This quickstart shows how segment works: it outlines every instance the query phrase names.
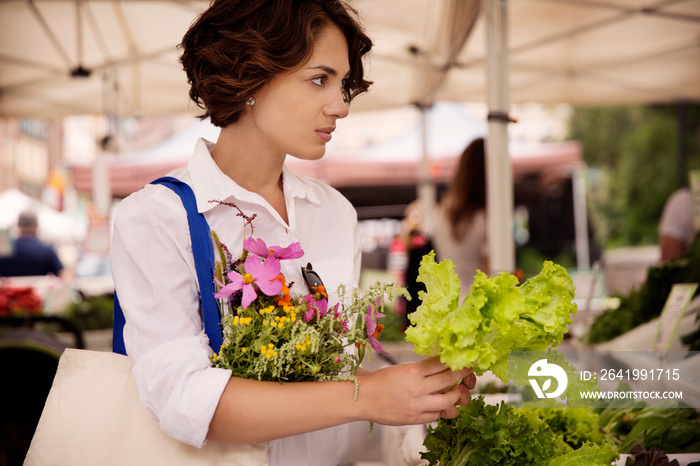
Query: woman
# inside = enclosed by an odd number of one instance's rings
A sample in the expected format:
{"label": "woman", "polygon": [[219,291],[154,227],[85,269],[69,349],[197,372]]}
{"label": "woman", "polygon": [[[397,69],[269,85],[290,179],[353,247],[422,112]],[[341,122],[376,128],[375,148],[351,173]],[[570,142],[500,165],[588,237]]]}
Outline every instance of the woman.
{"label": "woman", "polygon": [[478,269],[488,273],[488,256],[486,226],[486,183],[484,139],[479,138],[470,143],[462,154],[457,171],[448,190],[442,198],[432,236],[438,258],[442,259],[449,258],[454,262],[457,274],[461,282],[461,292],[462,298],[467,294]]}
{"label": "woman", "polygon": [[[216,144],[199,140],[188,166],[171,174],[193,187],[199,210],[231,251],[241,251],[244,237],[243,223],[232,208],[209,200],[233,202],[247,215],[254,215],[255,236],[270,244],[286,246],[299,240],[305,256],[300,259],[283,261],[282,273],[293,283],[303,283],[299,268],[310,261],[330,291],[342,283],[354,287],[359,280],[360,250],[356,214],[347,200],[327,185],[292,174],[283,164],[287,155],[309,160],[321,159],[338,121],[348,115],[348,102],[370,85],[363,77],[362,58],[372,45],[355,19],[352,10],[339,0],[260,0],[215,0],[183,37],[181,60],[191,86],[190,97],[222,131]],[[467,404],[476,379],[465,371],[451,372],[435,359],[358,374],[359,396],[355,403],[353,382],[275,383],[231,377],[230,371],[210,366],[211,352],[199,312],[199,296],[186,218],[179,198],[168,189],[151,184],[123,201],[116,216],[111,260],[115,284],[126,319],[124,338],[127,352],[134,363],[133,375],[144,405],[167,435],[199,447],[208,439],[243,444],[276,440],[271,450],[271,464],[337,464],[345,455],[348,443],[346,423],[363,419],[389,425],[427,423],[441,416],[456,417],[456,404]],[[444,395],[440,389],[461,381]]]}

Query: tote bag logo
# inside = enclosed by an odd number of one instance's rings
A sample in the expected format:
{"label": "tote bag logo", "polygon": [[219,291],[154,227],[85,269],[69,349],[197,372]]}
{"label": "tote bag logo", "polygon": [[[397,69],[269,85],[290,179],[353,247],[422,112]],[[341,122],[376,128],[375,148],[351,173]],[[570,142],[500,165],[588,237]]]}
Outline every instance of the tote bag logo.
{"label": "tote bag logo", "polygon": [[[528,372],[529,377],[543,378],[546,377],[541,387],[536,379],[530,378],[529,381],[538,398],[555,398],[561,395],[567,387],[568,379],[566,372],[559,366],[555,364],[547,362],[547,359],[541,359],[532,364]],[[553,392],[547,392],[552,386],[552,379],[555,379],[557,383],[556,388]]]}

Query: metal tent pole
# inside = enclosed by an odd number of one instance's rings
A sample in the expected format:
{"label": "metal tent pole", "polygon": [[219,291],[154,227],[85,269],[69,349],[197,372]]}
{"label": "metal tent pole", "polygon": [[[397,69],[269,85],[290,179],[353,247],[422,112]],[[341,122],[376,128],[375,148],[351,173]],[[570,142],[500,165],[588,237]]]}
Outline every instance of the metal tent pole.
{"label": "metal tent pole", "polygon": [[508,43],[507,0],[484,0],[484,8],[486,24],[486,54],[487,62],[486,73],[488,114],[487,167],[487,215],[490,273],[495,274],[501,271],[513,272],[515,268],[515,250],[513,238],[513,179],[508,147],[508,124],[510,120],[508,113],[509,104],[508,77]]}

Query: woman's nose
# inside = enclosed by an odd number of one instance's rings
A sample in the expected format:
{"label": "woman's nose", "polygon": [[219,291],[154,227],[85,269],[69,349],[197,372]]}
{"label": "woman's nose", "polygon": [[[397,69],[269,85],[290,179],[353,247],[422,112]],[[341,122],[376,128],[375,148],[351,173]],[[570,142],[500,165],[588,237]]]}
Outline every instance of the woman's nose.
{"label": "woman's nose", "polygon": [[326,112],[329,116],[333,116],[340,119],[348,116],[349,112],[349,108],[347,103],[345,102],[343,89],[339,88],[336,92],[334,92],[331,100],[326,107]]}

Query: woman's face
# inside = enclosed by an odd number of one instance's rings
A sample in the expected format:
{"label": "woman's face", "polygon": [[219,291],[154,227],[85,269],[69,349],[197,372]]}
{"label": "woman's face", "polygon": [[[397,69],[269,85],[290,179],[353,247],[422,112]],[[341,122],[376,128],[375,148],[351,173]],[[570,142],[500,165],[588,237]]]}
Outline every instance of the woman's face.
{"label": "woman's face", "polygon": [[327,142],[331,139],[331,133],[335,129],[337,120],[348,116],[348,108],[343,99],[342,83],[349,71],[348,48],[346,38],[337,26],[329,25],[322,30],[315,43],[313,52],[309,60],[296,71],[277,76],[255,96],[255,105],[246,108],[245,118],[249,118],[260,135],[260,143],[267,146],[268,151],[278,154],[288,154],[301,159],[316,160],[324,155]]}

